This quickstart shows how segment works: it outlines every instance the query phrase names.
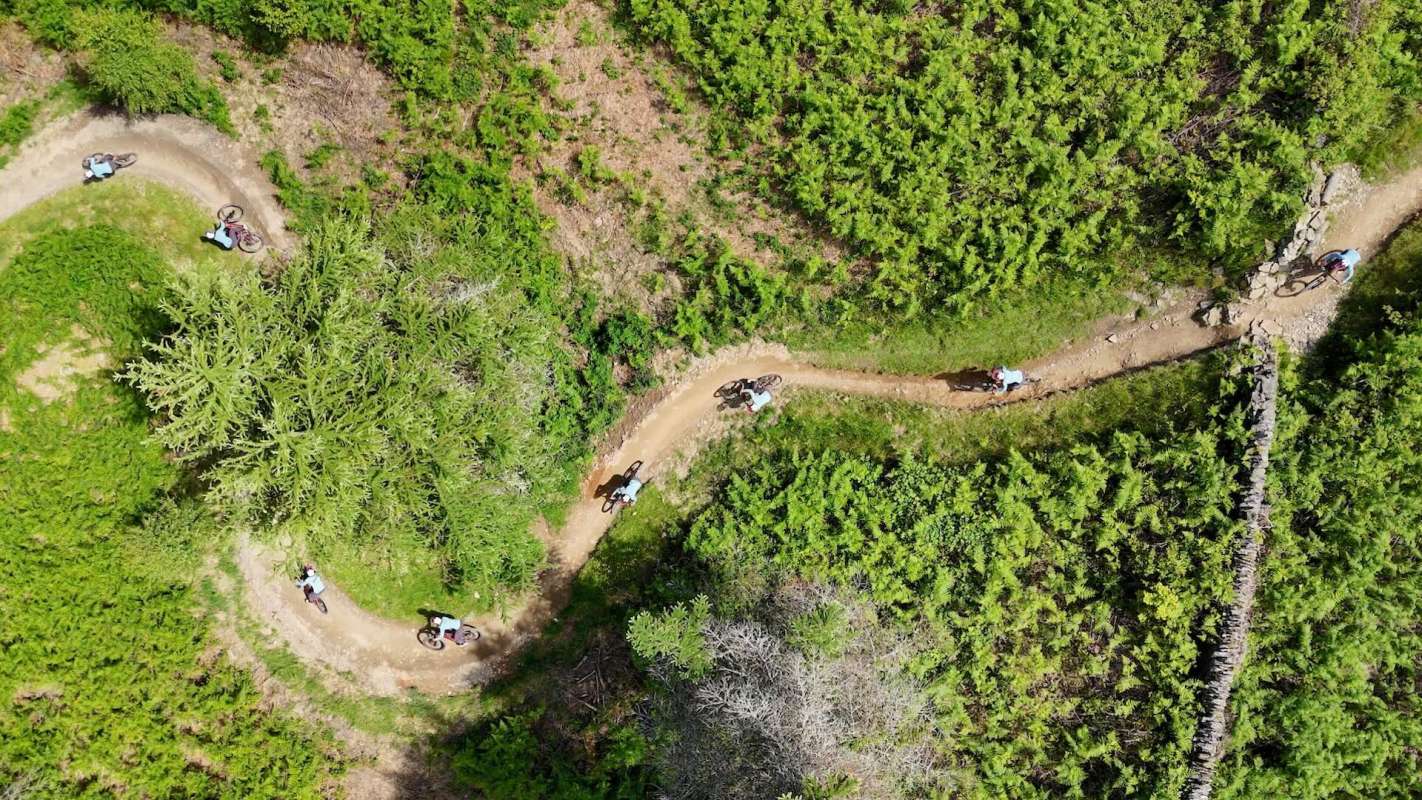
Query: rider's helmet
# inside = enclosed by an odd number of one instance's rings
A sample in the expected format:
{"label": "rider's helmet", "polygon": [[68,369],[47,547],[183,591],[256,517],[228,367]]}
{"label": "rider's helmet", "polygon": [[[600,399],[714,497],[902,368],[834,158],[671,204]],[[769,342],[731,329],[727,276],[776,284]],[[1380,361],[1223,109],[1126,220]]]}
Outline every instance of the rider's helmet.
{"label": "rider's helmet", "polygon": [[1003,372],[1003,367],[999,366],[995,366],[990,369],[989,374],[992,379],[996,381],[1001,380]]}
{"label": "rider's helmet", "polygon": [[303,574],[308,577],[309,577],[315,574],[315,568],[311,565],[308,564],[303,566]]}

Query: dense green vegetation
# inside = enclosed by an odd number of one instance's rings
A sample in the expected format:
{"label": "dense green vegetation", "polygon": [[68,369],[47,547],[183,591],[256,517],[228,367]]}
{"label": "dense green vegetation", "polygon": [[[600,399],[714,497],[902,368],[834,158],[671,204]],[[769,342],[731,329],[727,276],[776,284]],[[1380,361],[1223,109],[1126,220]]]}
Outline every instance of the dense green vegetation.
{"label": "dense green vegetation", "polygon": [[31,100],[17,103],[0,111],[0,168],[9,158],[9,153],[32,133],[34,121],[41,104],[37,101]]}
{"label": "dense green vegetation", "polygon": [[[359,225],[331,222],[307,235],[306,251],[266,286],[251,272],[188,278],[179,284],[169,311],[178,329],[131,373],[165,423],[157,436],[185,461],[203,463],[217,499],[276,528],[302,534],[317,553],[330,541],[413,540],[437,549],[450,581],[486,595],[530,583],[543,552],[528,530],[539,501],[558,496],[574,478],[585,430],[565,422],[549,364],[560,352],[549,334],[550,320],[537,307],[496,289],[502,271],[490,271],[490,260],[467,257],[484,247],[419,254],[411,237],[429,229],[430,219],[396,215],[387,224],[391,249],[382,253]],[[564,427],[550,433],[539,421]]]}
{"label": "dense green vegetation", "polygon": [[[263,162],[306,245],[285,269],[216,274],[195,240],[203,216],[141,187],[98,186],[45,207],[0,229],[0,503],[14,512],[0,526],[0,699],[0,779],[33,781],[40,796],[326,797],[334,761],[320,733],[262,707],[254,687],[207,640],[193,586],[216,510],[295,537],[360,604],[395,617],[432,605],[490,607],[529,584],[544,555],[528,528],[537,513],[558,521],[595,437],[621,415],[625,392],[650,388],[656,346],[707,348],[786,322],[798,342],[855,365],[929,371],[1022,357],[1054,345],[1058,333],[1123,304],[1111,289],[1135,253],[1177,264],[1181,252],[1227,261],[1248,256],[1294,212],[1310,160],[1362,156],[1375,171],[1417,133],[1419,9],[1401,0],[1159,5],[977,1],[961,4],[628,0],[625,21],[669,46],[726,116],[718,143],[766,165],[749,176],[876,261],[867,292],[843,267],[791,256],[767,270],[649,202],[638,236],[676,272],[684,293],[654,319],[571,279],[515,166],[564,125],[547,98],[553,75],[521,61],[531,22],[560,1],[146,0],[125,4],[0,0],[36,37],[70,51],[88,88],[133,111],[180,111],[226,125],[225,104],[150,13],[194,18],[272,55],[298,39],[360,43],[403,87],[401,181],[369,170],[352,186],[320,176],[325,145],[299,171],[274,151]],[[1178,797],[1198,709],[1203,660],[1227,600],[1242,431],[1231,355],[1125,377],[1078,393],[969,415],[807,393],[750,422],[699,461],[689,480],[648,487],[576,580],[572,604],[502,684],[457,708],[486,715],[437,740],[460,785],[489,798],[699,796]],[[1338,335],[1299,373],[1289,372],[1271,495],[1275,507],[1251,653],[1233,703],[1235,725],[1218,786],[1221,797],[1407,797],[1419,794],[1417,457],[1421,339],[1413,256],[1392,254],[1393,272],[1363,277]],[[48,347],[101,348],[134,386],[81,377],[62,399],[45,404],[14,382]],[[257,648],[269,668],[365,729],[399,728],[407,706],[330,696],[287,653]],[[637,187],[584,148],[568,185]],[[0,110],[0,150],[29,134],[36,106]],[[179,491],[193,476],[214,503],[202,507]],[[822,727],[777,724],[813,712],[834,720]]]}
{"label": "dense green vegetation", "polygon": [[1166,245],[1211,257],[1247,258],[1297,212],[1311,159],[1329,163],[1354,155],[1390,129],[1422,96],[1417,52],[1422,40],[1422,14],[1415,3],[1387,0],[1362,7],[1347,0],[1160,4],[978,0],[969,3],[743,2],[736,0],[629,0],[621,7],[644,35],[665,43],[687,65],[710,101],[738,118],[724,126],[727,147],[755,149],[761,187],[785,198],[879,263],[871,290],[879,303],[910,309],[1025,285],[1063,274],[1086,280],[1108,280],[1113,253],[1126,245]]}
{"label": "dense green vegetation", "polygon": [[1217,785],[1221,798],[1326,798],[1347,794],[1370,797],[1414,797],[1422,790],[1422,714],[1417,689],[1422,676],[1422,514],[1418,443],[1422,433],[1422,231],[1414,226],[1393,245],[1380,273],[1366,275],[1360,299],[1388,301],[1393,313],[1381,316],[1379,306],[1359,304],[1346,311],[1341,327],[1355,332],[1320,353],[1326,363],[1314,365],[1318,378],[1295,389],[1271,474],[1272,525],[1251,634],[1250,654],[1231,701],[1235,722]]}
{"label": "dense green vegetation", "polygon": [[168,40],[162,24],[148,14],[137,11],[99,6],[91,9],[72,7],[61,0],[21,0],[0,3],[0,14],[12,10],[38,40],[75,54],[77,68],[97,99],[114,104],[132,113],[183,113],[205,120],[227,133],[233,130],[224,98],[215,86],[200,77],[191,54]]}
{"label": "dense green vegetation", "polygon": [[216,87],[199,77],[191,54],[177,45],[165,42],[163,28],[148,16],[132,12],[98,9],[77,13],[70,24],[73,37],[65,46],[82,51],[81,66],[88,80],[104,97],[133,113],[178,112],[205,119],[224,131],[232,132],[225,101]]}
{"label": "dense green vegetation", "polygon": [[[0,226],[0,313],[6,320],[0,363],[0,534],[0,651],[0,783],[28,786],[27,797],[63,799],[115,796],[321,798],[335,762],[324,735],[304,723],[266,708],[249,677],[212,645],[194,595],[204,539],[216,529],[201,509],[181,499],[180,472],[148,436],[147,416],[137,395],[109,380],[107,369],[94,376],[51,377],[65,393],[46,403],[32,392],[34,362],[65,347],[79,357],[98,347],[113,365],[140,354],[143,341],[164,325],[159,306],[167,271],[163,258],[132,232],[67,214],[76,201],[72,195],[55,198]],[[180,227],[184,217],[129,193],[125,205],[148,224]]]}
{"label": "dense green vegetation", "polygon": [[937,645],[918,656],[912,669],[929,684],[939,722],[946,729],[964,789],[975,797],[1089,797],[1178,791],[1197,711],[1195,665],[1229,595],[1230,554],[1238,526],[1229,518],[1236,489],[1237,415],[1227,400],[1218,421],[1200,430],[1154,441],[1139,435],[1118,434],[1100,446],[1079,445],[1060,452],[949,469],[910,459],[892,464],[841,453],[784,453],[737,474],[687,532],[687,547],[707,562],[716,578],[716,599],[729,611],[749,606],[780,583],[803,577],[855,586],[894,615],[928,625]]}

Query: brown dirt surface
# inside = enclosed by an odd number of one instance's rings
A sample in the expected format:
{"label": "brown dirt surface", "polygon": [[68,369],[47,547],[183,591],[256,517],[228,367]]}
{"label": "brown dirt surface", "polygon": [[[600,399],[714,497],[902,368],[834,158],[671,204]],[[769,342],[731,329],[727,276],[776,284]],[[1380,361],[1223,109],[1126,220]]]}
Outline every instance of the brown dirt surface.
{"label": "brown dirt surface", "polygon": [[[205,667],[224,654],[233,664],[249,672],[269,707],[278,708],[329,729],[339,746],[342,756],[352,764],[340,779],[340,796],[348,800],[388,800],[416,797],[432,800],[454,800],[462,795],[449,786],[448,776],[434,773],[414,745],[396,736],[371,734],[355,728],[346,720],[314,706],[310,698],[271,674],[262,660],[238,631],[238,619],[233,609],[217,607],[210,610],[207,617],[218,644],[205,653],[202,662]],[[238,590],[229,575],[217,568],[216,557],[211,557],[204,568],[219,596],[231,596]]]}
{"label": "brown dirt surface", "polygon": [[[170,25],[170,35],[193,54],[201,72],[221,90],[228,103],[232,121],[242,143],[260,143],[261,151],[278,150],[298,173],[309,178],[312,172],[305,167],[307,156],[325,143],[341,148],[319,172],[345,183],[359,180],[363,164],[385,169],[397,177],[402,173],[392,169],[396,152],[381,139],[398,126],[389,101],[394,91],[389,77],[366,60],[362,51],[348,45],[295,43],[281,56],[260,62],[248,58],[246,47],[203,26],[178,21]],[[242,76],[230,84],[221,77],[221,66],[209,56],[214,52],[224,52],[238,64]],[[271,69],[281,76],[269,84],[263,74]]]}
{"label": "brown dirt surface", "polygon": [[17,386],[37,396],[46,404],[69,395],[84,378],[97,374],[111,365],[104,348],[105,342],[90,336],[81,326],[73,325],[68,338],[39,348],[37,359],[15,377]]}
{"label": "brown dirt surface", "polygon": [[[720,236],[737,256],[766,265],[777,264],[779,256],[756,242],[757,234],[772,236],[795,250],[816,254],[832,263],[845,256],[842,248],[791,213],[776,210],[742,191],[722,191],[722,198],[735,213],[714,210],[703,189],[707,181],[735,169],[736,165],[710,158],[699,143],[706,140],[708,111],[689,98],[681,110],[676,110],[634,49],[620,45],[607,8],[588,0],[573,0],[539,31],[536,45],[524,53],[531,63],[548,67],[559,79],[553,95],[573,124],[566,135],[526,168],[536,176],[554,168],[575,176],[577,155],[586,147],[595,147],[609,170],[628,176],[638,189],[666,202],[671,218],[690,212],[699,231]],[[576,263],[592,265],[594,276],[611,294],[626,293],[639,276],[660,268],[660,259],[648,254],[633,238],[629,209],[614,190],[590,191],[587,202],[567,202],[545,185],[534,190],[541,209],[557,222],[552,244]],[[664,71],[663,78],[680,84],[682,76]]]}
{"label": "brown dirt surface", "polygon": [[0,110],[20,100],[42,96],[66,75],[66,64],[58,54],[37,45],[17,22],[0,22]]}
{"label": "brown dirt surface", "polygon": [[122,180],[130,174],[182,191],[215,212],[223,204],[236,203],[245,207],[245,220],[265,238],[271,251],[290,253],[296,242],[286,229],[273,186],[259,166],[257,155],[207,124],[186,117],[169,115],[135,118],[105,111],[85,111],[51,123],[28,140],[0,174],[0,221],[42,199],[83,182],[82,159],[95,152],[137,152],[138,161],[109,180]]}
{"label": "brown dirt surface", "polygon": [[[642,415],[625,423],[583,481],[582,496],[552,539],[551,567],[542,574],[538,590],[507,616],[471,620],[485,635],[470,647],[430,653],[414,641],[419,620],[387,620],[355,607],[336,586],[327,588],[331,614],[323,616],[307,605],[282,569],[288,560],[273,548],[244,540],[238,546],[238,560],[250,605],[301,660],[342,673],[351,690],[390,696],[411,687],[434,693],[459,691],[490,677],[527,641],[539,635],[565,605],[573,579],[615,517],[601,511],[600,491],[633,460],[645,461],[642,477],[653,480],[727,426],[716,408],[715,388],[732,379],[772,372],[782,374],[787,390],[808,389],[881,397],[954,408],[976,408],[1004,402],[997,396],[957,389],[950,376],[899,376],[823,369],[807,363],[779,346],[754,343],[725,349],[696,362],[654,402],[639,406]],[[147,176],[209,203],[241,198],[265,225],[279,225],[280,214],[260,173],[252,175],[239,147],[206,126],[180,117],[135,121],[85,113],[44,131],[0,176],[0,219],[79,180],[78,158],[94,150],[138,151]],[[1078,388],[1134,368],[1178,359],[1238,338],[1257,323],[1268,322],[1280,328],[1286,338],[1339,289],[1329,288],[1289,298],[1272,297],[1244,309],[1233,325],[1205,329],[1192,322],[1193,303],[1182,303],[1149,320],[1116,322],[1105,337],[1097,337],[1024,365],[1035,382],[1010,398],[1014,402]],[[1370,256],[1392,232],[1393,227],[1422,209],[1422,170],[1412,170],[1370,190],[1336,212],[1328,247],[1347,244]]]}

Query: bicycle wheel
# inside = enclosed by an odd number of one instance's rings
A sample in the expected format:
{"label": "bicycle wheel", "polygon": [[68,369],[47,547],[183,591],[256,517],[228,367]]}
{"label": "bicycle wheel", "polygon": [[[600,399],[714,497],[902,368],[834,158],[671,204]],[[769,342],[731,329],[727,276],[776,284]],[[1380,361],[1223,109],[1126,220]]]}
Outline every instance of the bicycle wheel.
{"label": "bicycle wheel", "polygon": [[777,374],[769,374],[761,376],[755,380],[754,387],[756,391],[761,392],[771,389],[779,385],[782,381],[782,377]]}
{"label": "bicycle wheel", "polygon": [[426,648],[437,651],[444,649],[445,645],[443,639],[439,636],[438,632],[429,628],[426,628],[419,631],[417,637],[420,643]]}
{"label": "bicycle wheel", "polygon": [[461,626],[460,634],[466,644],[479,640],[482,634],[478,629],[471,625],[466,624]]}
{"label": "bicycle wheel", "polygon": [[328,614],[328,608],[325,601],[318,597],[314,599],[314,603],[318,610],[323,614]]}
{"label": "bicycle wheel", "polygon": [[115,156],[113,160],[116,168],[126,168],[137,162],[137,153],[124,153]]}
{"label": "bicycle wheel", "polygon": [[228,204],[221,207],[217,213],[218,219],[229,224],[240,220],[243,215],[243,210],[241,206],[234,204]]}
{"label": "bicycle wheel", "polygon": [[249,231],[244,231],[238,238],[237,243],[238,247],[244,252],[251,254],[261,250],[264,243],[260,236],[253,232]]}
{"label": "bicycle wheel", "polygon": [[738,396],[746,379],[736,379],[723,385],[715,391],[715,396],[719,398],[733,398]]}
{"label": "bicycle wheel", "polygon": [[643,460],[637,460],[623,473],[623,477],[630,480],[635,477],[643,465]]}

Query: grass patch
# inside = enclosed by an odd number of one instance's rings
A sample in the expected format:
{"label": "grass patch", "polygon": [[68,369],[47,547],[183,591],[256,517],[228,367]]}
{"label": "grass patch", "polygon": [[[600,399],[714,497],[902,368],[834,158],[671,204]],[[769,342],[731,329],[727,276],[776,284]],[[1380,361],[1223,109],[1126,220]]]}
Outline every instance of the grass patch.
{"label": "grass patch", "polygon": [[490,609],[490,597],[479,597],[459,588],[452,588],[445,582],[435,554],[425,543],[393,539],[357,544],[340,541],[326,546],[320,561],[321,571],[363,608],[375,614],[393,619],[419,619],[421,609],[440,610],[457,615]]}
{"label": "grass patch", "polygon": [[1402,115],[1395,124],[1385,129],[1374,139],[1366,143],[1354,157],[1366,179],[1375,181],[1409,169],[1422,163],[1422,108],[1414,107]]}
{"label": "grass patch", "polygon": [[1102,317],[1129,312],[1134,305],[1119,288],[1085,289],[1064,284],[1058,287],[1046,287],[1028,294],[1019,294],[983,305],[980,309],[961,317],[930,316],[906,322],[867,319],[836,327],[820,325],[786,333],[785,343],[794,349],[811,353],[817,363],[830,367],[896,373],[923,374],[1003,363],[1018,363],[1059,348],[1064,342],[1086,335]]}
{"label": "grass patch", "polygon": [[755,425],[743,439],[725,441],[702,456],[692,471],[698,482],[716,483],[768,450],[800,449],[806,451],[839,450],[885,459],[908,453],[942,463],[956,465],[1003,458],[1011,451],[1026,452],[1066,447],[1120,430],[1139,431],[1151,437],[1192,424],[1208,413],[1220,370],[1213,356],[1143,369],[1075,391],[1056,394],[1040,399],[975,410],[943,409],[899,401],[807,391],[790,393],[775,424]]}
{"label": "grass patch", "polygon": [[[48,199],[0,225],[0,434],[0,575],[0,617],[6,620],[5,655],[0,664],[0,773],[33,777],[46,797],[76,797],[119,787],[132,796],[313,798],[340,770],[341,757],[327,732],[280,709],[268,709],[246,671],[210,654],[211,641],[195,609],[201,607],[194,555],[205,538],[197,517],[170,500],[185,495],[182,472],[149,436],[147,411],[135,393],[112,380],[109,372],[74,377],[70,390],[46,403],[13,385],[15,374],[33,360],[37,347],[56,342],[78,325],[99,339],[114,365],[134,356],[165,322],[155,310],[169,272],[161,238],[144,235],[151,226],[199,212],[168,195],[109,214],[91,207],[85,201],[116,196],[110,187],[85,187]],[[55,636],[55,619],[68,620],[63,636]],[[193,758],[220,769],[195,770]]]}
{"label": "grass patch", "polygon": [[232,265],[232,258],[204,241],[201,234],[211,226],[213,210],[200,209],[190,198],[157,184],[123,175],[103,182],[65,190],[14,215],[0,225],[0,264],[7,262],[15,251],[26,242],[49,231],[102,223],[126,232],[143,241],[150,250],[163,254],[164,261],[179,270]]}

